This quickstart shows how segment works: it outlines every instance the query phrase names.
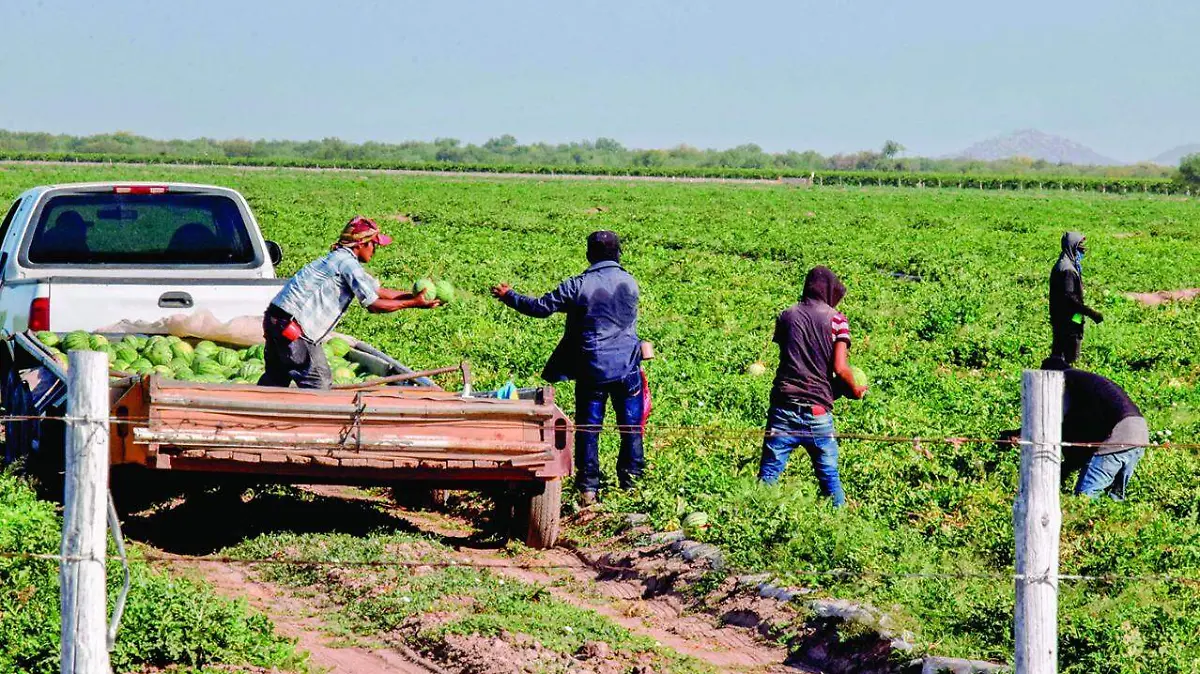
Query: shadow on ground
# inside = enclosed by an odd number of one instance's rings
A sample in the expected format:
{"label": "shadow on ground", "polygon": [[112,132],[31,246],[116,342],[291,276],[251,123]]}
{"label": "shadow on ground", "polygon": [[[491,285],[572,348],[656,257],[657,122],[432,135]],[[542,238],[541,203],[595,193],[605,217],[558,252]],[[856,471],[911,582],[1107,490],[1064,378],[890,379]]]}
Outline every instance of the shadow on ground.
{"label": "shadow on ground", "polygon": [[283,532],[301,534],[341,533],[356,536],[364,536],[373,532],[415,532],[420,531],[407,521],[387,512],[369,501],[319,495],[291,486],[266,486],[262,487],[223,487],[211,490],[191,492],[137,513],[125,516],[122,525],[124,535],[173,554],[190,555],[208,555],[262,534]]}

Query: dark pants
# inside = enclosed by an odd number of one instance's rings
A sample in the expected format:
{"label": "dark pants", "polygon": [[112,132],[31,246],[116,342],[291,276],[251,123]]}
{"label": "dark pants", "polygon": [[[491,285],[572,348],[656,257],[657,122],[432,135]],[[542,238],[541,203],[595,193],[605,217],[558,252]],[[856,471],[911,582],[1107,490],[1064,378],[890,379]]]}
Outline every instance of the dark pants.
{"label": "dark pants", "polygon": [[1071,331],[1067,330],[1054,330],[1051,351],[1051,357],[1057,356],[1061,358],[1069,365],[1078,360],[1080,353],[1083,336],[1082,332]]}
{"label": "dark pants", "polygon": [[644,467],[643,442],[643,424],[644,400],[641,373],[636,370],[622,379],[602,384],[579,381],[576,387],[576,405],[575,422],[577,426],[575,454],[576,473],[576,486],[579,491],[596,491],[599,487],[601,475],[598,452],[599,426],[603,423],[607,401],[611,396],[620,434],[620,451],[617,464],[618,481],[621,489],[629,489],[641,475]]}
{"label": "dark pants", "polygon": [[302,337],[290,342],[282,333],[291,319],[270,311],[264,315],[263,325],[265,340],[264,354],[265,370],[257,385],[266,386],[288,387],[294,381],[299,388],[326,389],[332,386],[332,374],[323,348]]}

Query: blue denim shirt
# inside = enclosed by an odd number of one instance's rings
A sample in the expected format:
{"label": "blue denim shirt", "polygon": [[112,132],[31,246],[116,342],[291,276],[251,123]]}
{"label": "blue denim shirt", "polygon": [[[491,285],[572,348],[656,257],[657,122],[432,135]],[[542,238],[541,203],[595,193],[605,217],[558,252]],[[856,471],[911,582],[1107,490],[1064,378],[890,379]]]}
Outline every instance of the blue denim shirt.
{"label": "blue denim shirt", "polygon": [[319,342],[334,328],[355,298],[365,307],[378,300],[379,282],[368,274],[354,253],[346,248],[338,248],[325,256],[308,264],[289,280],[271,302],[292,315],[310,341]]}
{"label": "blue denim shirt", "polygon": [[526,315],[543,319],[559,311],[567,314],[564,335],[543,370],[542,377],[551,382],[574,379],[600,384],[618,380],[637,370],[641,362],[640,340],[637,334],[637,316],[639,289],[636,280],[616,262],[604,261],[592,265],[581,274],[565,280],[554,290],[537,299],[512,292],[502,298],[505,304]]}

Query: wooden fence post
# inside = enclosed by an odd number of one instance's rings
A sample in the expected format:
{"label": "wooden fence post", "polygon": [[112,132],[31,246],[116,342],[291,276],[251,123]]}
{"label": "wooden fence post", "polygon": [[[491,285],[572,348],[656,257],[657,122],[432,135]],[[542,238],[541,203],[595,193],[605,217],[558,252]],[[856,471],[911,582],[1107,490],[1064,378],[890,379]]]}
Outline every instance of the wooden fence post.
{"label": "wooden fence post", "polygon": [[1057,670],[1057,616],[1059,541],[1062,517],[1060,508],[1061,430],[1063,408],[1064,380],[1062,373],[1057,371],[1026,370],[1023,375],[1021,451],[1019,488],[1013,510],[1015,542],[1016,599],[1014,616],[1015,674],[1055,674]]}
{"label": "wooden fence post", "polygon": [[68,392],[66,434],[66,463],[60,575],[61,597],[61,670],[63,674],[109,674],[110,664],[106,644],[106,584],[107,502],[109,455],[108,358],[105,353],[89,351],[71,351],[68,356]]}

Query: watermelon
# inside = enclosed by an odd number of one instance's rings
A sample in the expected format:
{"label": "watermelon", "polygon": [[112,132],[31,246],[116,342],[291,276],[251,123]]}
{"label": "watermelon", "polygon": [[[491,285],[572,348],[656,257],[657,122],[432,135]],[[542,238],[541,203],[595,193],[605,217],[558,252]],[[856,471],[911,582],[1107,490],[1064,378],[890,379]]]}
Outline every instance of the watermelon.
{"label": "watermelon", "polygon": [[128,370],[138,374],[149,374],[153,369],[155,365],[145,358],[137,358],[128,365]]}
{"label": "watermelon", "polygon": [[682,520],[683,530],[685,535],[690,537],[696,533],[705,529],[708,527],[708,517],[706,513],[698,511],[689,514]]}
{"label": "watermelon", "polygon": [[430,278],[422,278],[415,282],[413,288],[414,295],[420,295],[424,294],[424,299],[429,300],[436,299],[437,295],[437,286]]}
{"label": "watermelon", "polygon": [[92,334],[89,339],[91,348],[98,351],[103,350],[103,347],[109,345],[109,340],[104,336],[100,334]]}
{"label": "watermelon", "polygon": [[853,379],[856,386],[863,387],[868,386],[868,379],[864,371],[856,366],[852,366],[851,369]]}
{"label": "watermelon", "polygon": [[153,374],[161,375],[172,379],[175,375],[175,371],[171,367],[164,365],[157,365],[152,370]]}
{"label": "watermelon", "polygon": [[340,357],[344,357],[351,350],[351,346],[346,340],[336,337],[329,340],[328,345],[335,356]]}
{"label": "watermelon", "polygon": [[173,370],[173,378],[182,381],[188,381],[193,379],[196,375],[191,369],[185,367],[177,370]]}
{"label": "watermelon", "polygon": [[454,301],[456,292],[454,286],[447,280],[441,280],[436,283],[436,298],[446,304],[448,304]]}
{"label": "watermelon", "polygon": [[193,362],[193,368],[197,375],[204,376],[225,376],[226,369],[217,362],[213,360],[198,360]]}
{"label": "watermelon", "polygon": [[158,345],[147,350],[144,354],[145,358],[155,365],[160,365],[165,366],[172,362],[175,357],[169,346],[161,341]]}
{"label": "watermelon", "polygon": [[236,352],[227,348],[222,348],[217,353],[215,359],[217,363],[226,368],[232,368],[236,367],[240,364],[241,360]]}
{"label": "watermelon", "polygon": [[128,335],[121,340],[120,344],[136,351],[138,351],[144,346],[145,340],[135,335]]}
{"label": "watermelon", "polygon": [[41,331],[36,333],[37,339],[44,345],[48,347],[54,347],[59,344],[61,340],[57,334],[47,331]]}
{"label": "watermelon", "polygon": [[219,351],[219,347],[211,341],[204,340],[197,343],[193,349],[198,356],[202,354],[207,357],[211,357]]}
{"label": "watermelon", "polygon": [[170,345],[172,345],[183,342],[182,338],[174,335],[168,335],[166,338],[166,342]]}
{"label": "watermelon", "polygon": [[221,374],[196,374],[193,379],[193,381],[204,383],[227,383],[227,378]]}
{"label": "watermelon", "polygon": [[138,359],[139,356],[137,351],[123,343],[115,349],[114,358],[116,361],[128,364]]}
{"label": "watermelon", "polygon": [[91,350],[91,337],[87,332],[79,331],[75,331],[66,335],[62,341],[67,351],[74,350]]}
{"label": "watermelon", "polygon": [[178,372],[182,370],[191,370],[191,361],[187,359],[179,357],[176,357],[167,364],[173,371]]}
{"label": "watermelon", "polygon": [[68,369],[69,365],[67,356],[60,352],[53,356],[58,363],[64,370]]}
{"label": "watermelon", "polygon": [[753,376],[763,376],[766,372],[766,366],[760,362],[753,362],[747,368],[747,373]]}
{"label": "watermelon", "polygon": [[333,370],[332,375],[335,380],[346,380],[350,381],[354,380],[355,376],[354,372],[348,368],[344,367],[340,367]]}
{"label": "watermelon", "polygon": [[194,357],[194,350],[191,345],[182,341],[171,343],[170,348],[175,357],[187,359],[190,362]]}
{"label": "watermelon", "polygon": [[265,371],[264,367],[256,363],[244,363],[238,371],[239,378],[256,379]]}
{"label": "watermelon", "polygon": [[161,344],[169,345],[166,340],[166,337],[162,335],[153,335],[148,339],[143,348],[143,350],[152,349]]}

